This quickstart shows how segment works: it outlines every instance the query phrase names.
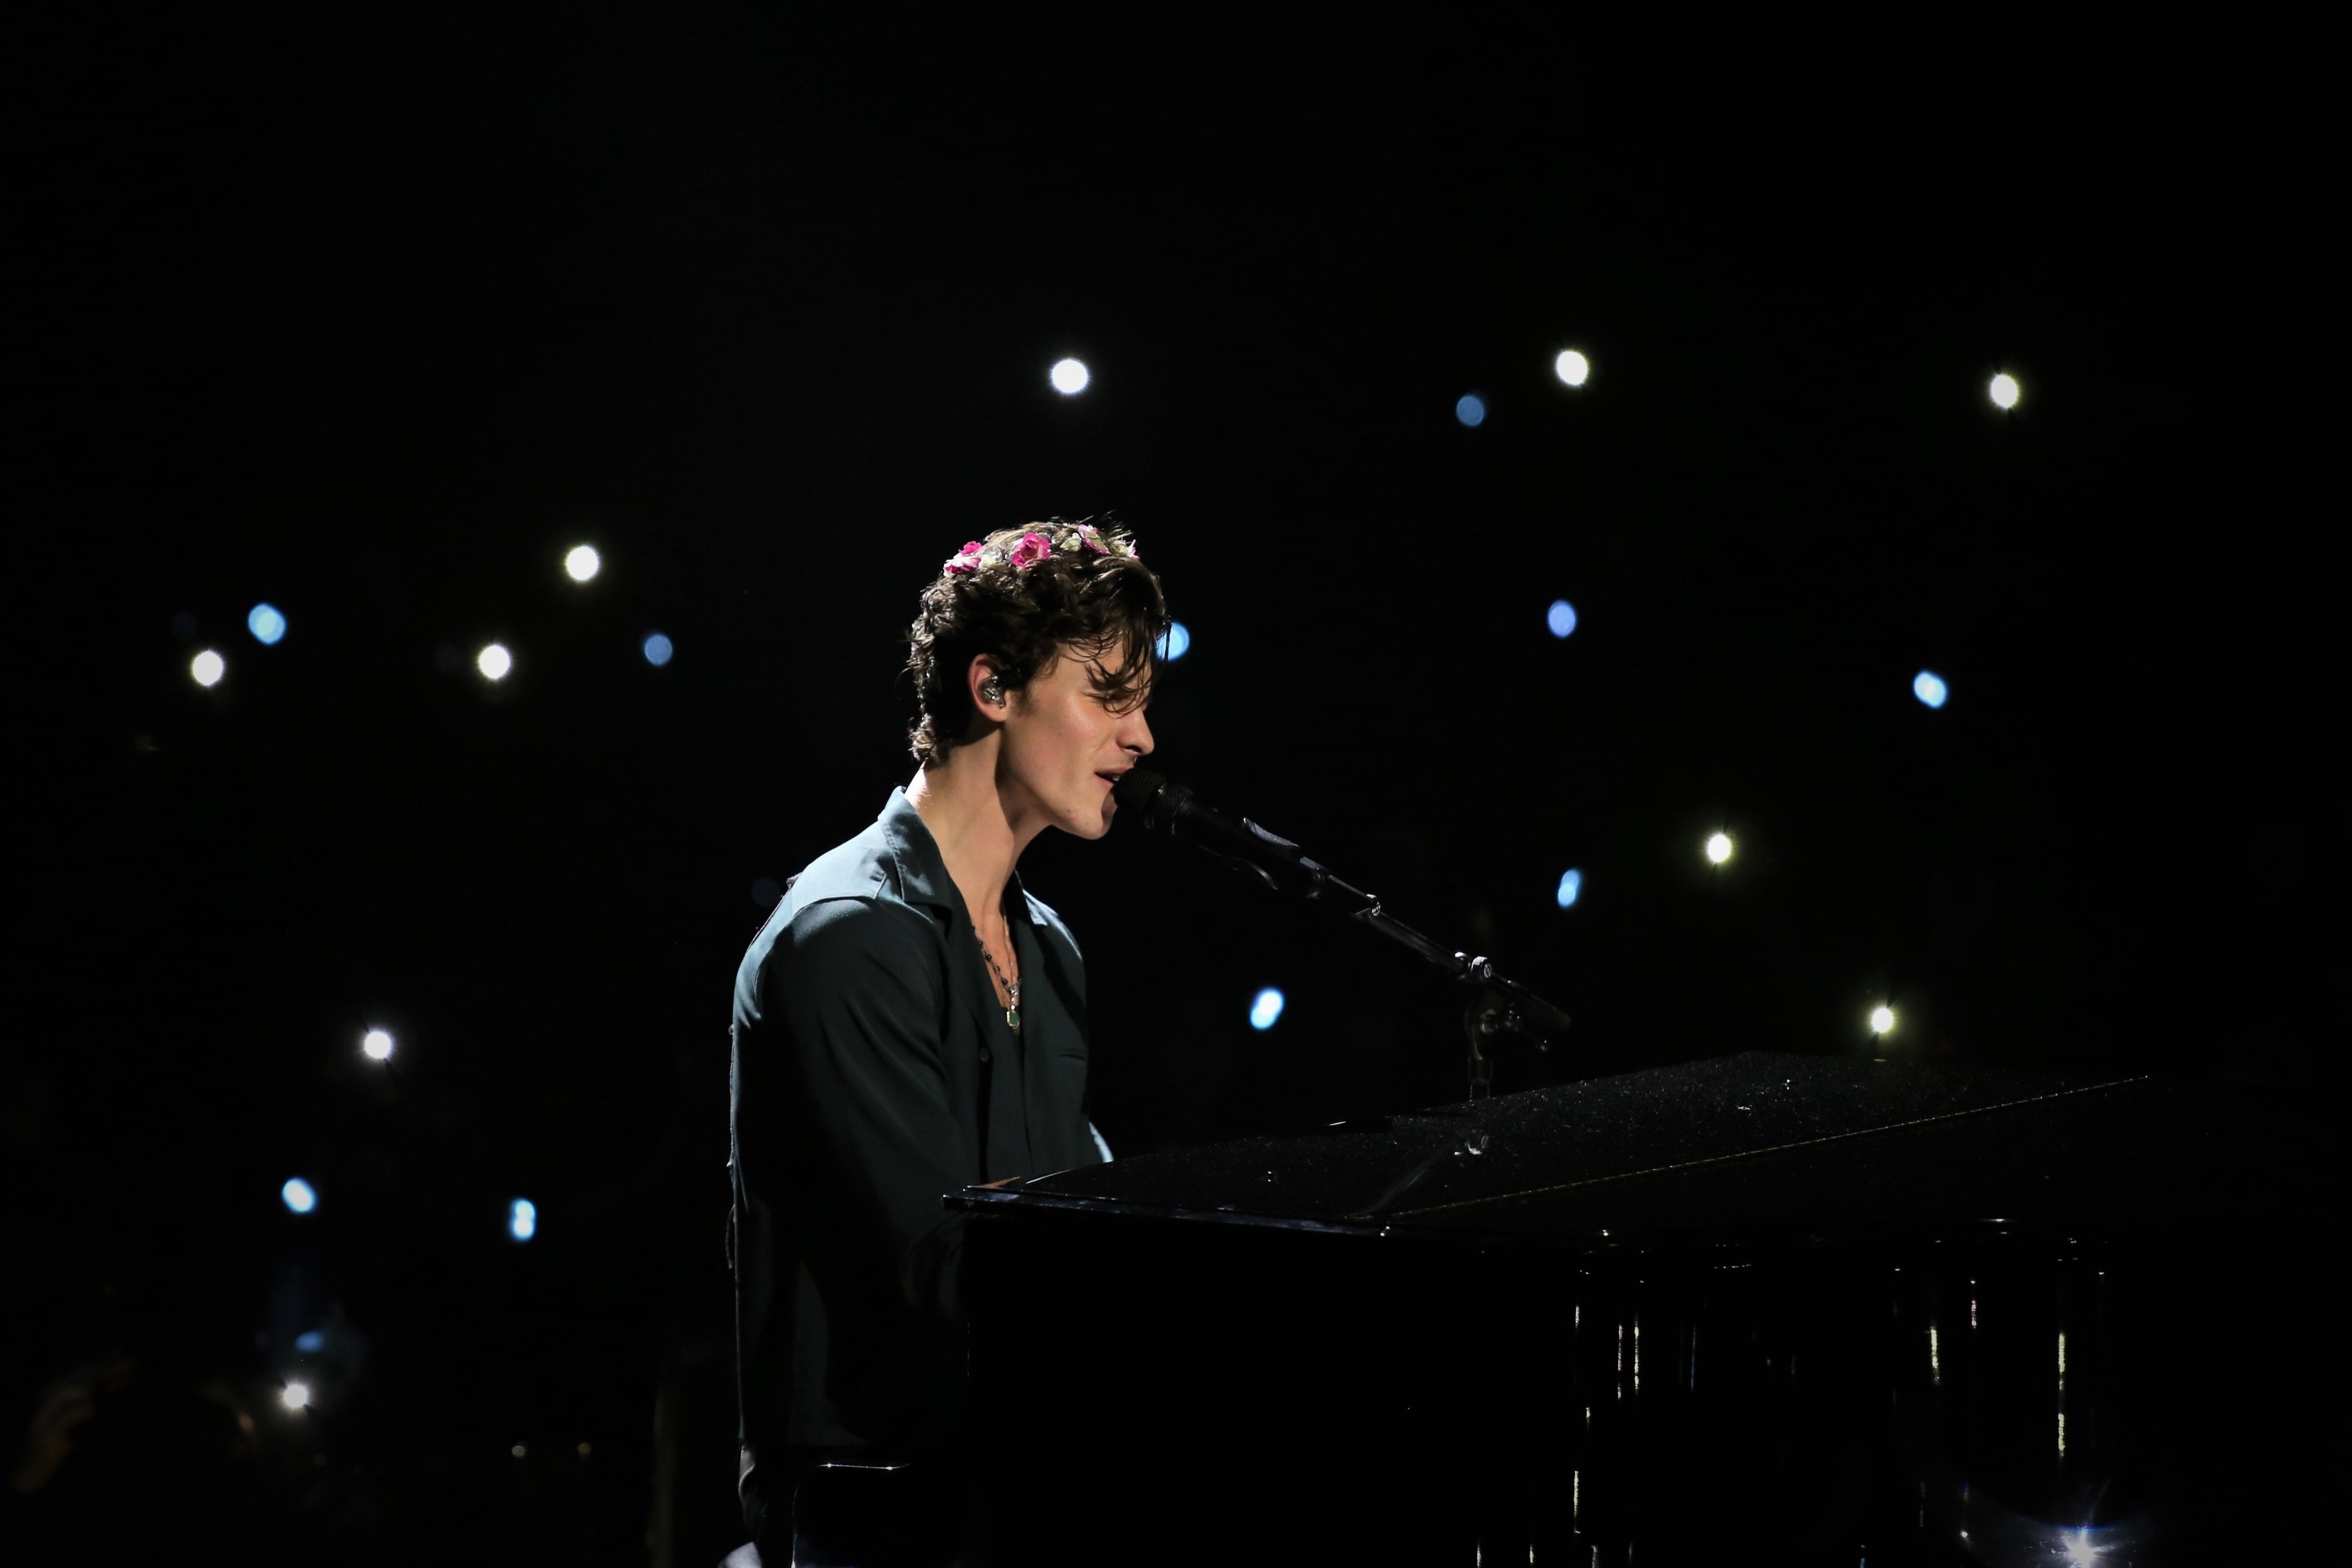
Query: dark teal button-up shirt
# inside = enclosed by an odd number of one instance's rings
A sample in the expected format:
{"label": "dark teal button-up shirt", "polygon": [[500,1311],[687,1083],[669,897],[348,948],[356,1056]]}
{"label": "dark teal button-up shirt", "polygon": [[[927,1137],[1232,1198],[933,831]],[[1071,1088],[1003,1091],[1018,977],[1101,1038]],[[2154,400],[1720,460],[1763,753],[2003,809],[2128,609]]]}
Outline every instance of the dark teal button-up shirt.
{"label": "dark teal button-up shirt", "polygon": [[964,1358],[957,1280],[963,1218],[944,1212],[942,1196],[971,1183],[1051,1173],[1106,1157],[1084,1113],[1087,1053],[1083,958],[1061,919],[1014,880],[1007,891],[1022,980],[1021,1034],[1007,1026],[963,899],[921,816],[898,789],[871,827],[813,861],[794,880],[744,955],[735,984],[730,1101],[739,1384],[744,1447],[756,1464],[764,1447],[932,1442],[950,1436],[960,1409]]}

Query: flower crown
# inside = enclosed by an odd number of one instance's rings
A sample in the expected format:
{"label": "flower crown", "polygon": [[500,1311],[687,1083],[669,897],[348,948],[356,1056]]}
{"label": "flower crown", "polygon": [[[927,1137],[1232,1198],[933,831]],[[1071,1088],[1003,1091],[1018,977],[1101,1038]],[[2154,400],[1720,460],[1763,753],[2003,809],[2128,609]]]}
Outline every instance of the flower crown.
{"label": "flower crown", "polygon": [[975,574],[983,566],[993,566],[1008,561],[1015,569],[1025,570],[1051,557],[1057,550],[1066,554],[1089,553],[1112,555],[1140,561],[1139,549],[1133,542],[1105,538],[1091,523],[1065,527],[1056,540],[1034,530],[1024,533],[1007,549],[1001,550],[978,542],[968,542],[960,552],[944,563],[943,572],[949,575]]}

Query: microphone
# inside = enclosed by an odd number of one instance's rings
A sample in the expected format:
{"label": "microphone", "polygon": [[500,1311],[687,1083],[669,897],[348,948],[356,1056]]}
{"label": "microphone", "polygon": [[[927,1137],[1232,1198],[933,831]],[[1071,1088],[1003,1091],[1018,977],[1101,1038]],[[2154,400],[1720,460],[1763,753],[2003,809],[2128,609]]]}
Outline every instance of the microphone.
{"label": "microphone", "polygon": [[1300,851],[1299,847],[1248,819],[1230,816],[1201,803],[1190,789],[1148,768],[1130,767],[1114,784],[1112,795],[1122,810],[1140,813],[1145,828],[1165,831],[1255,874],[1271,889],[1309,899],[1332,897],[1360,909],[1377,905],[1374,897],[1347,883]]}

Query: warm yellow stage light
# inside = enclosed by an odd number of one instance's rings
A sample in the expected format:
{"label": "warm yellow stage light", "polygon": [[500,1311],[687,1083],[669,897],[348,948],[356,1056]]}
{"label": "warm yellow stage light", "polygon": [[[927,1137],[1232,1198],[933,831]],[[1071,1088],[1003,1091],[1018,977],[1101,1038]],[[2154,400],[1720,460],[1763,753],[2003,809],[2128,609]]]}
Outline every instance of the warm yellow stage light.
{"label": "warm yellow stage light", "polygon": [[500,644],[493,643],[481,649],[476,661],[481,675],[493,681],[500,680],[511,670],[513,661],[510,653]]}
{"label": "warm yellow stage light", "polygon": [[1728,861],[1734,853],[1734,841],[1726,832],[1717,832],[1708,837],[1705,845],[1705,852],[1707,858],[1713,864],[1719,866]]}
{"label": "warm yellow stage light", "polygon": [[2018,381],[2006,372],[1992,376],[1988,387],[1988,395],[1995,405],[2004,410],[2013,409],[2020,400],[2021,389]]}
{"label": "warm yellow stage light", "polygon": [[1869,1026],[1874,1034],[1883,1037],[1891,1033],[1895,1025],[1896,1016],[1892,1007],[1883,1004],[1873,1008],[1868,1016]]}
{"label": "warm yellow stage light", "polygon": [[592,545],[581,544],[570,551],[564,558],[564,567],[568,574],[576,582],[585,583],[596,575],[601,566],[601,559],[598,552]]}

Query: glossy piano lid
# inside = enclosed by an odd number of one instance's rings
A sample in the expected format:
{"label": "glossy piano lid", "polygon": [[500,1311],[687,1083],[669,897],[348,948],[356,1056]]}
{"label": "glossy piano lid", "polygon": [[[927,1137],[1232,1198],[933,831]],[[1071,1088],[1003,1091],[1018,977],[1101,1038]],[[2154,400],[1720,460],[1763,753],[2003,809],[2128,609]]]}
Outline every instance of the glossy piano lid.
{"label": "glossy piano lid", "polygon": [[1935,1223],[2135,1231],[2255,1213],[2305,1179],[2286,1167],[2299,1141],[2274,1136],[2283,1090],[2093,1074],[2051,1074],[1748,1053],[1337,1126],[1316,1134],[1248,1139],[1054,1173],[1002,1192],[958,1194],[950,1203],[971,1208],[1146,1213],[1202,1221],[1360,1230],[1465,1232],[1606,1246],[1641,1238],[1855,1234]]}

